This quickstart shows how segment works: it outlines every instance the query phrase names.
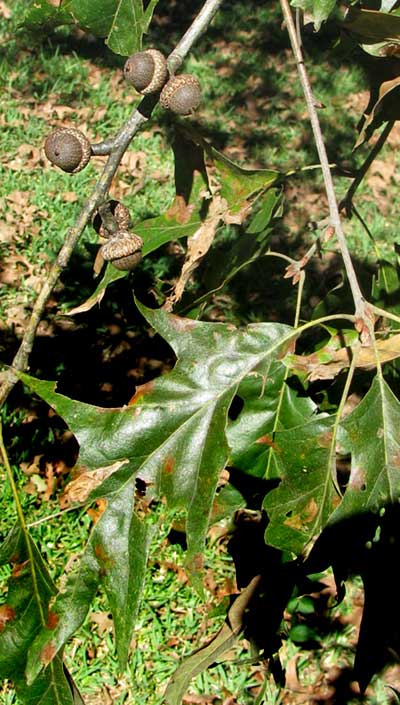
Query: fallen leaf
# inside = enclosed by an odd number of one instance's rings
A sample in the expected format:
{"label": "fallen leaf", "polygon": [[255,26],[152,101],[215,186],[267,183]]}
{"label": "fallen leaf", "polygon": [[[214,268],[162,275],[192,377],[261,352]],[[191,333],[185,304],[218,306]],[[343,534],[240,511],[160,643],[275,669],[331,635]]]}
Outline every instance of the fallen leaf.
{"label": "fallen leaf", "polygon": [[90,621],[97,625],[99,636],[102,637],[113,629],[113,620],[111,614],[108,612],[93,612],[90,616]]}

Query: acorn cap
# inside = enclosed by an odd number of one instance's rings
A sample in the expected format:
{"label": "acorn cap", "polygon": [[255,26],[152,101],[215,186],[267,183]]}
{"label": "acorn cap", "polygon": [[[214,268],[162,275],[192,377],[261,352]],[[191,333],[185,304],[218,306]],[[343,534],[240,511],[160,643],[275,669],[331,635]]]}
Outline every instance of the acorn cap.
{"label": "acorn cap", "polygon": [[[130,213],[127,207],[122,203],[116,200],[111,199],[108,204],[110,210],[120,230],[127,231],[130,225]],[[92,222],[93,227],[100,237],[107,238],[111,237],[112,233],[104,227],[100,213],[96,211],[93,217]]]}
{"label": "acorn cap", "polygon": [[126,270],[133,269],[140,261],[142,257],[141,250],[143,246],[143,242],[142,238],[134,233],[124,230],[120,230],[113,236],[100,248],[100,252],[104,259],[111,262],[117,269]]}
{"label": "acorn cap", "polygon": [[161,90],[167,79],[168,73],[167,63],[163,54],[159,51],[155,49],[150,49],[136,53],[127,59],[124,68],[124,75],[127,81],[132,84],[139,93],[146,95]]}
{"label": "acorn cap", "polygon": [[199,81],[196,77],[190,74],[181,74],[171,78],[166,84],[163,89],[160,96],[160,102],[164,108],[168,109],[177,114],[182,115],[189,115],[197,109],[200,103],[201,97],[201,89]]}
{"label": "acorn cap", "polygon": [[85,167],[89,161],[91,156],[91,144],[84,134],[79,130],[75,128],[56,128],[47,138],[44,145],[45,153],[50,162],[56,166],[69,173],[76,173]]}

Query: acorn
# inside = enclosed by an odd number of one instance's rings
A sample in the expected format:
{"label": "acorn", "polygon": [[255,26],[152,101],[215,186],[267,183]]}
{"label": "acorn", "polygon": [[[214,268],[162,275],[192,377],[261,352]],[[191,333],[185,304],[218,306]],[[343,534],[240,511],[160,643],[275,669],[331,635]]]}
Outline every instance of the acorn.
{"label": "acorn", "polygon": [[64,171],[70,173],[76,173],[83,169],[89,162],[91,155],[91,144],[84,134],[79,130],[75,128],[56,128],[46,139],[44,146],[45,153],[50,162]]}
{"label": "acorn", "polygon": [[144,51],[135,53],[127,59],[124,68],[124,75],[126,80],[133,85],[138,92],[145,95],[160,91],[167,79],[168,73],[167,61],[162,53],[155,49],[149,49]]}
{"label": "acorn", "polygon": [[[115,220],[119,230],[128,230],[130,225],[130,213],[127,207],[122,203],[116,200],[110,200],[108,203],[108,209]],[[99,211],[96,211],[93,217],[92,223],[93,227],[100,237],[109,239],[113,234],[104,224]]]}
{"label": "acorn", "polygon": [[117,269],[124,270],[130,270],[136,267],[142,257],[142,253],[143,241],[141,237],[126,230],[119,230],[116,234],[111,237],[99,250],[104,260],[111,262]]}
{"label": "acorn", "polygon": [[179,115],[189,115],[197,109],[200,103],[201,97],[201,89],[199,81],[194,75],[188,74],[183,74],[171,77],[162,90],[160,97],[160,102],[163,107]]}

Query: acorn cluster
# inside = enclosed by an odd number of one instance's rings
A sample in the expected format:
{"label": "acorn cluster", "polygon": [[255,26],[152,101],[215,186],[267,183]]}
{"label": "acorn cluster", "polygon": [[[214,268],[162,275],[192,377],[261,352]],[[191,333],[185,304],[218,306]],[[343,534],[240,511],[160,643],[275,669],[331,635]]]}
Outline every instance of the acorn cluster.
{"label": "acorn cluster", "polygon": [[160,92],[160,102],[163,107],[179,115],[187,116],[193,113],[199,107],[201,96],[201,90],[199,81],[194,75],[184,74],[168,77],[169,73],[166,59],[160,51],[152,49],[133,54],[126,62],[124,68],[124,74],[127,81],[132,84],[137,91],[144,95]]}
{"label": "acorn cluster", "polygon": [[[159,94],[160,103],[166,109],[178,115],[185,116],[191,115],[199,106],[201,98],[201,90],[199,80],[192,74],[170,75],[166,58],[161,52],[155,49],[148,49],[134,54],[127,59],[124,68],[125,79],[142,95]],[[115,201],[110,201],[108,205],[113,225],[112,230],[108,230],[99,213],[95,214],[93,225],[104,241],[99,251],[105,261],[110,261],[116,268],[127,270],[134,268],[141,259],[143,243],[141,237],[130,231],[130,217],[126,207]],[[92,147],[86,136],[79,129],[61,127],[52,131],[45,141],[44,148],[46,156],[51,163],[68,173],[77,173],[87,165],[92,155]]]}

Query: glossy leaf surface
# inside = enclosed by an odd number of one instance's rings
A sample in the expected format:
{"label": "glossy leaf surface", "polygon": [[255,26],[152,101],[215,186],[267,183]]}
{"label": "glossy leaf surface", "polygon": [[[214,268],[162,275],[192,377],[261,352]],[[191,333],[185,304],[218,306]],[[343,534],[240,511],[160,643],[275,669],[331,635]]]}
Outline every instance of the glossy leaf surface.
{"label": "glossy leaf surface", "polygon": [[264,506],[270,520],[266,533],[266,543],[299,556],[308,551],[327,523],[339,499],[333,482],[332,433],[333,417],[317,416],[302,424],[286,430],[277,431],[274,437],[275,464],[281,483],[265,497]]}
{"label": "glossy leaf surface", "polygon": [[269,368],[263,370],[263,374],[249,376],[243,381],[238,390],[238,396],[244,401],[244,406],[237,420],[229,425],[228,440],[232,451],[231,456],[232,464],[247,473],[261,478],[272,479],[280,477],[280,471],[277,466],[277,455],[280,451],[275,442],[275,431],[286,429],[306,424],[317,408],[310,398],[301,397],[286,384],[287,371],[284,364],[278,361],[272,361]]}
{"label": "glossy leaf surface", "polygon": [[[291,327],[273,323],[251,325],[243,331],[228,325],[196,322],[140,307],[152,326],[173,346],[178,358],[175,369],[170,373],[138,389],[132,405],[118,409],[102,409],[71,400],[55,392],[53,383],[39,381],[21,374],[22,380],[47,401],[67,422],[80,443],[80,462],[93,469],[110,466],[119,461],[126,461],[91,494],[92,498],[107,497],[107,507],[92,534],[78,573],[71,577],[67,588],[53,605],[59,621],[52,637],[59,649],[82,621],[101,577],[106,589],[116,623],[117,648],[122,662],[126,658],[130,617],[127,595],[140,594],[145,566],[138,567],[139,555],[129,553],[134,542],[141,546],[140,556],[146,555],[148,534],[139,527],[127,508],[134,506],[135,478],[139,477],[152,487],[154,493],[166,498],[169,507],[184,507],[187,515],[186,526],[190,569],[195,577],[201,568],[203,549],[219,475],[227,460],[228,450],[225,434],[229,407],[240,382],[257,367],[266,365],[285,350],[293,334]],[[41,632],[32,650],[29,665],[31,678],[38,673],[42,662],[40,656],[48,644],[48,634]],[[137,582],[128,587],[139,576]]]}
{"label": "glossy leaf surface", "polygon": [[399,471],[400,467],[400,403],[386,383],[376,376],[371,387],[363,399],[354,410],[342,423],[345,446],[351,448],[351,468],[349,482],[341,503],[332,518],[332,523],[369,511],[375,513],[387,505],[394,505],[400,497]]}
{"label": "glossy leaf surface", "polygon": [[[24,534],[23,530],[17,527],[9,535],[0,548],[0,565],[11,564],[13,573],[9,579],[6,600],[0,607],[2,627],[0,634],[0,677],[12,679],[18,695],[22,703],[29,705],[74,705],[72,692],[64,673],[62,659],[58,656],[33,684],[28,685],[25,677],[26,655],[29,648],[38,631],[43,627],[51,636],[54,617],[49,607],[49,600],[57,592],[45,565],[33,541]],[[51,650],[51,639],[48,648]]]}

